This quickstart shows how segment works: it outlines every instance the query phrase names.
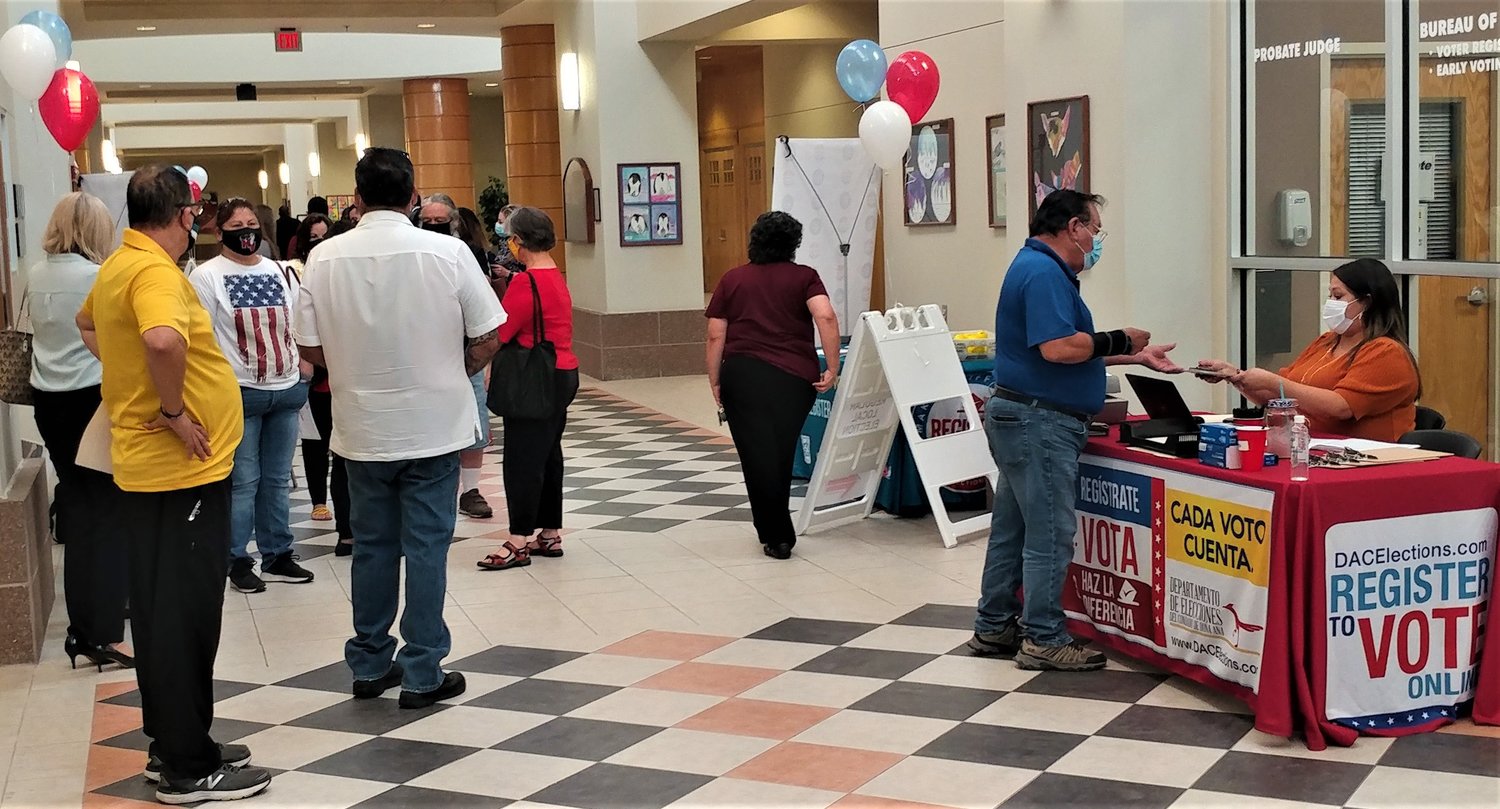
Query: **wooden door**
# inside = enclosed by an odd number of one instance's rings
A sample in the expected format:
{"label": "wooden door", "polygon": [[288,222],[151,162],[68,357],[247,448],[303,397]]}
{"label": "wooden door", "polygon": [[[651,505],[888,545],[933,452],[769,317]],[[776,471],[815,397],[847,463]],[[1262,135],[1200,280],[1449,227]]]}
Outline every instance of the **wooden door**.
{"label": "wooden door", "polygon": [[711,292],[727,271],[744,263],[746,233],[738,227],[743,219],[743,194],[736,182],[738,146],[729,145],[702,150],[700,171],[702,180],[704,292]]}
{"label": "wooden door", "polygon": [[[1445,414],[1449,428],[1470,434],[1492,449],[1496,443],[1496,426],[1492,421],[1493,374],[1494,284],[1481,279],[1423,276],[1412,281],[1416,293],[1414,346],[1419,355],[1424,387],[1422,403]],[[1434,60],[1424,59],[1420,85],[1423,102],[1452,103],[1454,110],[1454,128],[1461,140],[1454,144],[1453,172],[1455,177],[1454,260],[1494,261],[1488,217],[1497,204],[1494,183],[1495,76],[1492,72],[1440,78],[1429,66]],[[1330,140],[1331,254],[1345,255],[1349,245],[1347,190],[1349,179],[1348,145],[1351,107],[1358,104],[1384,101],[1384,63],[1374,59],[1335,60],[1331,75]]]}

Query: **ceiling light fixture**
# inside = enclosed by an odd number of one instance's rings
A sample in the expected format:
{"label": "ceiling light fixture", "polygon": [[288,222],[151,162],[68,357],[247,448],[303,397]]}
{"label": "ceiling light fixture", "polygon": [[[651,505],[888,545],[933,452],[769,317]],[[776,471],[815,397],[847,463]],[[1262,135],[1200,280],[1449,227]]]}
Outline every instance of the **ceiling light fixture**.
{"label": "ceiling light fixture", "polygon": [[280,182],[284,185],[289,185],[290,181],[290,170],[289,165],[285,162],[281,162],[279,165],[278,170]]}
{"label": "ceiling light fixture", "polygon": [[267,190],[269,186],[269,176],[266,170],[262,169],[258,173],[257,179],[259,187],[263,191]]}
{"label": "ceiling light fixture", "polygon": [[314,151],[309,153],[307,158],[309,175],[314,178],[319,178],[321,171],[321,164],[319,152]]}
{"label": "ceiling light fixture", "polygon": [[419,23],[416,27],[423,30],[433,29],[437,27],[435,23]]}
{"label": "ceiling light fixture", "polygon": [[101,162],[104,169],[107,173],[114,174],[119,174],[123,172],[119,162],[118,154],[116,150],[112,139],[104,139],[101,144]]}
{"label": "ceiling light fixture", "polygon": [[569,111],[578,111],[581,107],[581,95],[578,54],[574,52],[563,52],[560,57],[559,69],[560,99],[562,109]]}
{"label": "ceiling light fixture", "polygon": [[369,147],[369,141],[367,136],[363,133],[357,133],[354,139],[355,149],[358,155],[362,155]]}
{"label": "ceiling light fixture", "polygon": [[335,83],[341,86],[346,86],[351,84],[351,80],[340,80]]}
{"label": "ceiling light fixture", "polygon": [[499,82],[487,82],[484,87],[490,88],[494,88],[500,86]]}
{"label": "ceiling light fixture", "polygon": [[153,84],[140,84],[139,87],[141,89],[148,89],[152,88]]}
{"label": "ceiling light fixture", "polygon": [[135,30],[138,32],[154,32],[157,30],[157,26],[151,25],[139,25],[141,26],[136,26]]}

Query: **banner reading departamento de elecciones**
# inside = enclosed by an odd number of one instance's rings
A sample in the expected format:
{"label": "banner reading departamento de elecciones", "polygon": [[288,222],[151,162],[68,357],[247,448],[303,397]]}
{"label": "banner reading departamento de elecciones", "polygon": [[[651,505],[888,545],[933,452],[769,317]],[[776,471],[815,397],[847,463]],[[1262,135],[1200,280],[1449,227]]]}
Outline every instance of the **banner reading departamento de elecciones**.
{"label": "banner reading departamento de elecciones", "polygon": [[1258,687],[1267,610],[1273,492],[1165,471],[1142,464],[1085,456],[1081,469],[1077,503],[1079,524],[1063,603],[1070,617],[1092,623],[1099,631],[1115,635],[1172,658],[1206,668],[1220,678],[1255,691]]}

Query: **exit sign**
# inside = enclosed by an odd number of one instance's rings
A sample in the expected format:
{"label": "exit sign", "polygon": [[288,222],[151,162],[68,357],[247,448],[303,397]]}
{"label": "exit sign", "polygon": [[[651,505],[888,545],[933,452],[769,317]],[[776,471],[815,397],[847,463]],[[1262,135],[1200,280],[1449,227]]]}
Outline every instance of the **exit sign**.
{"label": "exit sign", "polygon": [[300,30],[293,28],[279,28],[275,34],[275,52],[300,52],[302,48],[302,39]]}

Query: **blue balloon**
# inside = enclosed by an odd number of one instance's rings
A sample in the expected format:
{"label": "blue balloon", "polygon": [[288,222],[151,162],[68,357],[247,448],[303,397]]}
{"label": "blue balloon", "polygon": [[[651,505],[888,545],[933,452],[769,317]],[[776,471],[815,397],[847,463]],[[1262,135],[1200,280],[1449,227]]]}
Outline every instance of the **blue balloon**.
{"label": "blue balloon", "polygon": [[62,67],[64,63],[71,59],[72,51],[72,38],[70,29],[60,16],[52,12],[37,10],[24,15],[20,20],[20,24],[27,24],[35,26],[47,34],[54,44],[57,56],[58,67]]}
{"label": "blue balloon", "polygon": [[866,39],[852,41],[845,46],[838,57],[836,65],[837,78],[842,88],[854,101],[862,103],[869,101],[877,96],[885,80],[888,67],[887,58],[884,52],[876,42]]}

